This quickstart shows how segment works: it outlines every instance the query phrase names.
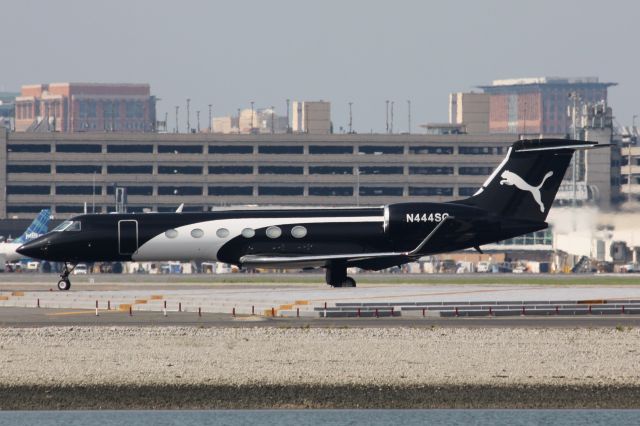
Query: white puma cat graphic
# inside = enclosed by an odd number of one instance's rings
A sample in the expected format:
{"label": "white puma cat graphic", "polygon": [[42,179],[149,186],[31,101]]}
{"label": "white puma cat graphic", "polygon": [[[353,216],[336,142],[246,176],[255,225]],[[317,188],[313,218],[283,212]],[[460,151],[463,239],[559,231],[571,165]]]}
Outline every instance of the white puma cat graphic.
{"label": "white puma cat graphic", "polygon": [[545,207],[541,199],[541,194],[540,189],[544,184],[547,179],[553,175],[552,171],[547,172],[542,181],[538,186],[533,186],[527,183],[526,181],[516,174],[506,169],[501,175],[502,180],[500,182],[501,185],[507,184],[505,185],[515,186],[521,190],[526,191],[531,193],[535,201],[539,204],[541,213],[545,213]]}

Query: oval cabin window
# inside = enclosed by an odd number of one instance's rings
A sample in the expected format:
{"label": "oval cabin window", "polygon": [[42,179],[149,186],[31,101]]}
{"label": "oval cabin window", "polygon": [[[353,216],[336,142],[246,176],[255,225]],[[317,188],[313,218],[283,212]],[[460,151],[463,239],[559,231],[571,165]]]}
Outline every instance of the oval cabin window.
{"label": "oval cabin window", "polygon": [[172,238],[172,239],[177,237],[178,235],[178,231],[174,229],[170,229],[165,232],[165,236],[168,238]]}
{"label": "oval cabin window", "polygon": [[251,228],[244,228],[241,233],[243,237],[248,238],[252,238],[255,234],[255,230]]}
{"label": "oval cabin window", "polygon": [[307,229],[303,226],[294,226],[291,231],[291,235],[295,238],[302,238],[306,236],[307,234]]}
{"label": "oval cabin window", "polygon": [[203,237],[204,233],[205,232],[201,229],[197,228],[191,231],[191,236],[194,238],[199,238]]}
{"label": "oval cabin window", "polygon": [[229,230],[225,228],[221,228],[216,231],[216,235],[220,238],[224,238],[228,237],[229,233]]}
{"label": "oval cabin window", "polygon": [[281,236],[282,232],[280,228],[276,226],[269,226],[266,231],[266,235],[270,238],[274,239],[277,238]]}

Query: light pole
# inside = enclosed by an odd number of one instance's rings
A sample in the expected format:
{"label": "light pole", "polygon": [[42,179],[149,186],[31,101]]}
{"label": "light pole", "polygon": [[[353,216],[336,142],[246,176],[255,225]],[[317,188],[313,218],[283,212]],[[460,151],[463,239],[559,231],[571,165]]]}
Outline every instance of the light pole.
{"label": "light pole", "polygon": [[408,114],[408,134],[411,134],[411,101],[409,100],[407,100]]}
{"label": "light pole", "polygon": [[253,133],[254,131],[254,101],[252,101],[250,102],[251,106],[251,120],[250,133]]}
{"label": "light pole", "polygon": [[198,110],[196,111],[197,115],[197,132],[200,133],[200,110]]}
{"label": "light pole", "polygon": [[179,133],[179,106],[175,106],[175,129],[176,133]]}
{"label": "light pole", "polygon": [[190,98],[187,98],[186,101],[186,108],[187,118],[186,116],[187,122],[187,133],[189,133],[191,132],[190,123]]}
{"label": "light pole", "polygon": [[208,113],[209,118],[208,125],[208,132],[211,133],[212,131],[212,104],[208,104],[208,109],[209,115]]}
{"label": "light pole", "polygon": [[290,99],[286,99],[286,109],[287,127],[287,133],[291,133],[290,118]]}
{"label": "light pole", "polygon": [[275,116],[275,107],[273,106],[271,106],[271,133],[274,134],[275,132],[275,122],[274,124]]}
{"label": "light pole", "polygon": [[385,101],[386,105],[386,132],[388,135],[389,131],[389,100],[387,100]]}
{"label": "light pole", "polygon": [[390,133],[393,133],[394,115],[394,101],[391,101],[390,117]]}
{"label": "light pole", "polygon": [[631,203],[632,199],[632,186],[631,188],[632,180],[632,163],[631,146],[634,141],[636,132],[636,121],[637,115],[633,115],[632,120],[632,126],[631,133],[628,146],[628,171],[629,169],[628,178],[628,203]]}
{"label": "light pole", "polygon": [[352,123],[353,125],[352,114],[352,108],[353,102],[350,102],[348,103],[349,107],[349,133],[352,134],[353,132]]}

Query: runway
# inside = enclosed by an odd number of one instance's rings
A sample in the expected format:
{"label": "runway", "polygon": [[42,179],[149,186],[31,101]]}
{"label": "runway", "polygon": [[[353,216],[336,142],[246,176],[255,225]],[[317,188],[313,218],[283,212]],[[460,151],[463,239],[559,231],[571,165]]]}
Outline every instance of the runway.
{"label": "runway", "polygon": [[53,325],[109,325],[240,327],[296,327],[303,326],[326,327],[387,327],[394,326],[433,327],[607,327],[640,325],[640,284],[606,285],[589,283],[581,285],[563,283],[563,277],[548,276],[547,281],[531,284],[520,284],[515,277],[513,283],[485,284],[465,284],[464,276],[448,284],[386,284],[382,278],[378,283],[360,285],[356,288],[336,288],[314,283],[257,283],[253,282],[217,283],[181,283],[159,276],[153,281],[147,276],[105,276],[87,277],[69,292],[49,291],[54,275],[38,276],[31,280],[25,274],[12,281],[6,274],[0,288],[0,325],[30,327]]}

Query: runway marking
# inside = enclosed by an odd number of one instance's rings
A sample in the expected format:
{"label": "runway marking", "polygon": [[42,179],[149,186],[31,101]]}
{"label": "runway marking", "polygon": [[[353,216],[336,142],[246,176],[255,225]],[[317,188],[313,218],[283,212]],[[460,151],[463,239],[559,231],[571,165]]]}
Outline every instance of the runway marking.
{"label": "runway marking", "polygon": [[[61,312],[49,314],[45,314],[48,316],[63,316],[82,315],[91,314],[95,315],[95,309],[92,310],[74,311]],[[102,313],[115,313],[119,311],[111,310],[100,310],[97,312]]]}
{"label": "runway marking", "polygon": [[[517,288],[501,289],[485,289],[466,291],[450,291],[446,292],[424,293],[393,295],[367,296],[341,297],[339,298],[311,299],[311,301],[318,302],[337,300],[358,300],[377,299],[400,298],[409,297],[432,296],[452,295],[461,294],[489,293],[494,292],[500,292],[522,290],[524,289],[521,287],[515,287]],[[537,290],[545,287],[527,287],[526,290]]]}

